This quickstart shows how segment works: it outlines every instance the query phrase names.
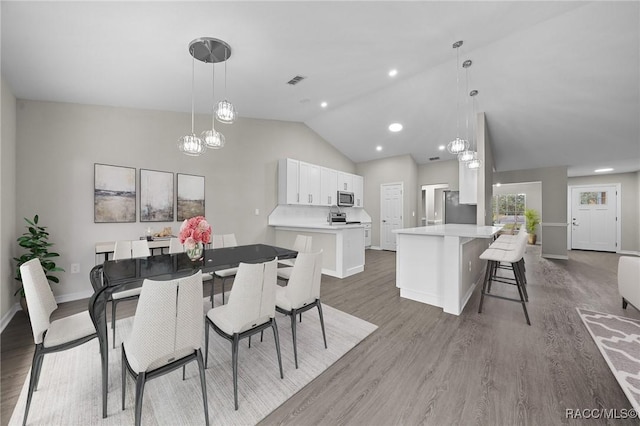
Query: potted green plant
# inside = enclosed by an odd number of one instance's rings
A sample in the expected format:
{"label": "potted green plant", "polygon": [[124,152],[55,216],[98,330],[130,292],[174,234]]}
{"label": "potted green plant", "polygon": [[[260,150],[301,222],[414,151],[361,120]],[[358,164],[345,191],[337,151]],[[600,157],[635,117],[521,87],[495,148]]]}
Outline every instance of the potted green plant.
{"label": "potted green plant", "polygon": [[529,244],[535,244],[537,239],[535,232],[536,228],[540,223],[540,216],[536,209],[526,209],[525,212],[526,225],[526,229],[528,234],[528,240]]}
{"label": "potted green plant", "polygon": [[[56,266],[56,263],[51,258],[60,257],[59,253],[48,251],[54,244],[48,241],[49,235],[46,227],[38,225],[39,218],[36,214],[32,220],[24,218],[28,225],[26,225],[28,232],[23,233],[17,240],[18,244],[28,251],[19,257],[12,258],[17,262],[15,279],[22,283],[20,266],[31,259],[38,258],[45,272],[45,274],[49,282],[59,283],[59,278],[51,274],[53,272],[60,272],[65,270]],[[22,285],[13,295],[21,294],[21,305],[23,310],[27,311],[26,302],[24,295],[24,289]]]}

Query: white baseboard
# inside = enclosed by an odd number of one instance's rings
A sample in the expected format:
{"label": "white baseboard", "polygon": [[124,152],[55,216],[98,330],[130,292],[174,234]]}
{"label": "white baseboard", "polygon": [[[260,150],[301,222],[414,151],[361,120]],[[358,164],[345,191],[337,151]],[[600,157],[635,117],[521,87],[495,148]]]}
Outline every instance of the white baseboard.
{"label": "white baseboard", "polygon": [[383,249],[378,246],[370,246],[369,249],[373,250],[377,250],[381,251]]}
{"label": "white baseboard", "polygon": [[544,254],[545,253],[541,254],[541,257],[546,258],[554,259],[567,260],[569,259],[568,255],[562,255]]}
{"label": "white baseboard", "polygon": [[617,252],[619,253],[618,254],[636,256],[640,256],[640,252],[637,251],[621,250]]}
{"label": "white baseboard", "polygon": [[14,316],[21,308],[18,302],[11,307],[11,308],[0,320],[0,332],[4,331],[4,330]]}

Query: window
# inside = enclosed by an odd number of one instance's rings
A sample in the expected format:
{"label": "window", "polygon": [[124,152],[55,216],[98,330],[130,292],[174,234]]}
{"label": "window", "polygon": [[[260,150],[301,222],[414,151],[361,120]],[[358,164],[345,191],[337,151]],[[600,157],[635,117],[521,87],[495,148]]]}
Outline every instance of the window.
{"label": "window", "polygon": [[525,221],[524,214],[526,206],[526,194],[504,194],[502,195],[497,195],[493,196],[493,204],[492,208],[493,214],[493,222],[497,224],[518,223],[524,223]]}
{"label": "window", "polygon": [[607,205],[607,192],[605,191],[603,192],[580,192],[580,205]]}

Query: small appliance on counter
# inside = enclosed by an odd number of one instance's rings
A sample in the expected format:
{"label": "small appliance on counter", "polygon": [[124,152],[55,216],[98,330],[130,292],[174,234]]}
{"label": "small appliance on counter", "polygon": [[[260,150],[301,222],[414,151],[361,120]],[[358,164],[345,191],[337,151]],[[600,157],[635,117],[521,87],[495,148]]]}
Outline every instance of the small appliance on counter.
{"label": "small appliance on counter", "polygon": [[340,212],[334,212],[330,211],[328,217],[328,221],[330,225],[337,224],[346,224],[346,213]]}

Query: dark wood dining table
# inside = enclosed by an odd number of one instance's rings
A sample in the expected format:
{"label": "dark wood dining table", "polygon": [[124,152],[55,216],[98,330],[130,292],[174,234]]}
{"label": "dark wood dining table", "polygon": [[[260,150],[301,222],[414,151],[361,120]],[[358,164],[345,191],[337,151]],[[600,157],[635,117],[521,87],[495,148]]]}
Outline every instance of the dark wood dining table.
{"label": "dark wood dining table", "polygon": [[200,270],[204,273],[212,273],[219,270],[236,267],[241,263],[259,263],[276,259],[289,259],[297,257],[297,252],[284,248],[263,244],[253,244],[241,246],[204,250],[203,258],[197,261],[191,261],[185,253],[156,255],[147,257],[121,260],[108,260],[103,263],[103,286],[94,293],[89,302],[89,312],[97,331],[100,348],[102,371],[102,388],[103,418],[107,418],[108,370],[108,353],[109,349],[106,316],[106,305],[112,293],[116,291],[121,291],[141,286],[144,279],[163,280],[171,280],[189,276]]}

